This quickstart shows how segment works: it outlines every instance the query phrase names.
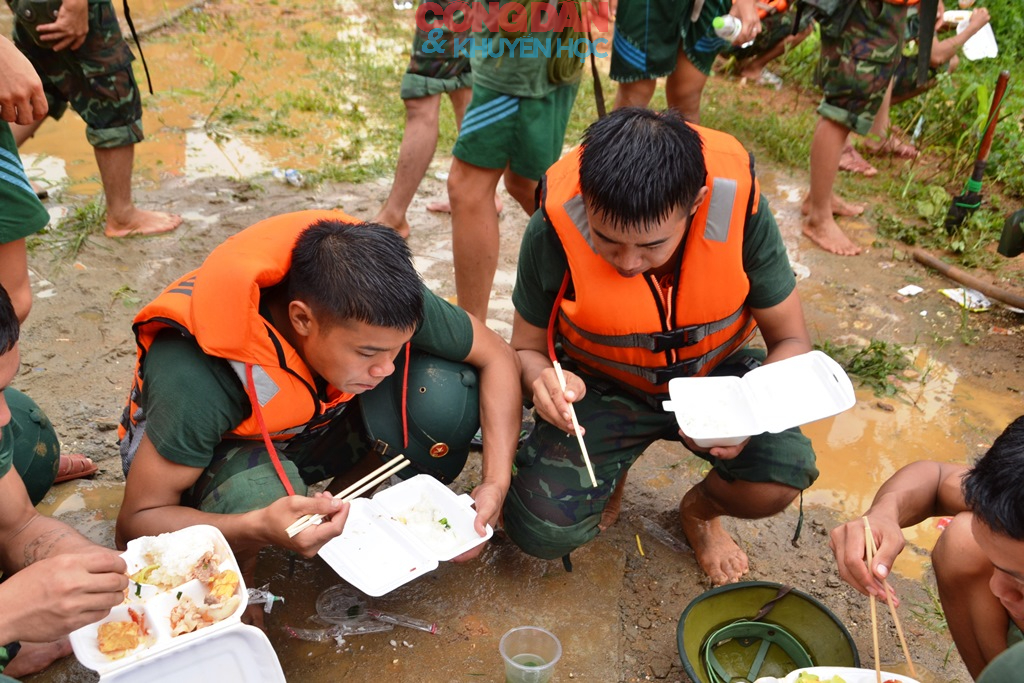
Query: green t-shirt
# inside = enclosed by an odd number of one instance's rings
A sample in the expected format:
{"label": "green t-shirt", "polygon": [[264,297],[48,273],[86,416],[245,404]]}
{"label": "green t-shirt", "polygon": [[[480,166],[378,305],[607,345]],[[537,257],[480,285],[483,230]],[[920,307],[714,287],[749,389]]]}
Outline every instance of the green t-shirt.
{"label": "green t-shirt", "polygon": [[[521,244],[517,276],[512,298],[516,310],[529,324],[546,328],[565,273],[568,267],[565,251],[553,227],[546,222],[541,211],[537,211],[530,220]],[[751,283],[746,303],[752,308],[768,308],[784,301],[795,288],[795,279],[789,263],[782,237],[763,194],[757,212],[751,217],[745,232],[742,252],[745,271]]]}
{"label": "green t-shirt", "polygon": [[12,425],[10,422],[0,429],[0,479],[10,471],[13,463],[14,445],[15,440]]}
{"label": "green t-shirt", "polygon": [[[204,354],[195,341],[171,329],[157,335],[145,359],[143,368],[145,380],[140,404],[146,416],[145,432],[161,455],[172,462],[193,467],[207,467],[222,436],[251,414],[250,402],[240,380],[226,360]],[[463,360],[469,353],[473,342],[472,325],[466,313],[424,288],[424,320],[411,339],[413,347],[450,360]]]}
{"label": "green t-shirt", "polygon": [[[557,35],[552,31],[534,31],[524,35],[521,41],[514,46],[512,56],[509,55],[509,44],[500,43],[502,39],[501,31],[493,32],[484,26],[482,31],[456,34],[460,36],[471,35],[471,44],[466,48],[470,54],[474,83],[506,95],[537,99],[544,97],[560,86],[551,83],[548,76],[548,57],[539,50],[534,50],[532,46],[541,45],[554,57],[558,52]],[[525,7],[529,7],[527,0],[500,0],[500,6],[513,2],[518,2]],[[536,56],[523,56],[523,43],[530,46],[526,52]],[[488,44],[492,47],[488,55],[482,54]],[[515,43],[515,38],[505,38],[510,43]],[[499,44],[502,51],[499,56],[489,56],[499,54]]]}
{"label": "green t-shirt", "polygon": [[0,120],[0,206],[4,207],[0,215],[0,244],[6,244],[26,237],[37,232],[46,226],[50,218],[48,213],[32,189],[21,162],[15,142],[8,123]]}

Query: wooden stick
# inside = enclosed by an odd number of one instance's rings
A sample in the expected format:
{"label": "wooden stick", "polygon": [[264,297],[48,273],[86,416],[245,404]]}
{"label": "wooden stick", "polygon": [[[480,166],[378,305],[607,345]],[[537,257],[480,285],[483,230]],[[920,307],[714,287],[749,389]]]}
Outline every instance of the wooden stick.
{"label": "wooden stick", "polygon": [[[335,500],[339,498],[346,502],[352,500],[371,488],[379,484],[411,463],[404,455],[400,454],[342,491],[334,495]],[[306,528],[319,523],[323,516],[318,514],[314,515],[310,514],[300,518],[286,529],[289,537],[293,537]]]}
{"label": "wooden stick", "polygon": [[[569,403],[570,418],[573,426],[592,485],[596,488],[598,486],[589,456],[572,403]],[[553,360],[553,365],[561,388],[563,392],[566,390],[566,380],[559,362]]]}
{"label": "wooden stick", "polygon": [[[891,593],[887,581],[883,579],[883,586],[885,590],[885,595],[888,606],[895,625],[900,643],[912,677],[916,679],[917,675],[909,650],[896,609],[892,601]],[[865,529],[870,542],[871,554],[877,553],[873,537],[870,531],[870,524],[865,516]]]}
{"label": "wooden stick", "polygon": [[[872,628],[874,660],[877,683],[882,683],[880,664],[879,645],[877,622],[876,602],[874,595],[869,595]],[[873,559],[873,539],[867,517],[863,518],[865,529],[865,544],[868,569],[870,573]]]}

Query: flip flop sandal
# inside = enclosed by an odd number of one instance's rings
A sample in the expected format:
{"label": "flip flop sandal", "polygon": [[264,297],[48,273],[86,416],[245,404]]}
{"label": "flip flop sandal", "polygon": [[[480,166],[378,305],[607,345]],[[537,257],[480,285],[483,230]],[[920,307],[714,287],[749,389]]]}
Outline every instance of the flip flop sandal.
{"label": "flip flop sandal", "polygon": [[865,159],[859,153],[853,146],[844,148],[839,165],[839,170],[863,175],[867,177],[872,177],[878,174],[878,170]]}
{"label": "flip flop sandal", "polygon": [[98,466],[89,458],[81,454],[61,454],[57,476],[53,483],[60,483],[71,480],[91,476],[98,471]]}

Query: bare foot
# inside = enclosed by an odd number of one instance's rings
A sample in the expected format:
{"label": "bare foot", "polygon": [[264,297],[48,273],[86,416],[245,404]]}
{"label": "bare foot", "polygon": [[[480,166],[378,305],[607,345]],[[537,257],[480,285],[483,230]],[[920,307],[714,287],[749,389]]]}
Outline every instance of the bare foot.
{"label": "bare foot", "polygon": [[810,218],[806,219],[802,230],[803,234],[824,250],[839,255],[850,256],[860,254],[862,249],[849,239],[831,216],[820,222],[812,221]]}
{"label": "bare foot", "polygon": [[[866,210],[863,205],[845,201],[833,192],[830,200],[831,208],[831,214],[837,216],[855,217],[860,215]],[[811,212],[810,199],[809,195],[805,195],[801,205],[801,214],[805,216],[809,216]]]}
{"label": "bare foot", "polygon": [[57,660],[71,654],[72,650],[69,639],[65,637],[55,641],[43,643],[22,642],[20,650],[17,655],[4,670],[4,674],[16,678],[20,678],[41,671]]}
{"label": "bare foot", "polygon": [[870,154],[881,156],[886,155],[904,159],[915,159],[919,154],[918,150],[912,145],[904,142],[895,136],[891,136],[886,140],[879,144],[873,144],[869,142],[864,143]]}
{"label": "bare foot", "polygon": [[703,495],[698,484],[689,490],[681,502],[679,508],[681,524],[689,545],[693,548],[698,564],[715,586],[736,582],[749,571],[748,557],[722,526],[719,517],[706,520],[692,514],[692,510],[701,507],[699,500]]}
{"label": "bare foot", "polygon": [[622,476],[617,483],[602,513],[598,528],[603,532],[612,526],[617,520],[621,510],[622,499],[628,472],[627,470]]}
{"label": "bare foot", "polygon": [[174,230],[182,221],[180,216],[167,213],[141,210],[136,208],[123,220],[116,220],[108,214],[106,224],[105,233],[107,237],[124,237],[144,235],[154,235]]}
{"label": "bare foot", "polygon": [[853,146],[848,144],[843,148],[839,163],[839,169],[845,171],[871,177],[877,175],[878,170],[865,160]]}
{"label": "bare foot", "polygon": [[[426,207],[428,211],[438,213],[451,213],[450,201],[430,202]],[[496,212],[500,214],[503,209],[503,203],[500,197],[496,193],[494,197],[495,208]]]}

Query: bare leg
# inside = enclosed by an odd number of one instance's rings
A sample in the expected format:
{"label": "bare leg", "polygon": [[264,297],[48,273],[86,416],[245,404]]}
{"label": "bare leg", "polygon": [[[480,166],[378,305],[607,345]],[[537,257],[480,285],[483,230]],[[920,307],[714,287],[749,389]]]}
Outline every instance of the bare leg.
{"label": "bare leg", "polygon": [[971,531],[971,514],[965,512],[956,516],[953,521],[941,534],[931,555],[939,593],[949,630],[959,653],[972,677],[977,678],[985,666],[1007,647],[1008,614],[989,586],[993,573],[993,566],[977,544]]}
{"label": "bare leg", "polygon": [[604,509],[598,526],[602,532],[611,527],[617,520],[621,511],[621,505],[628,473],[628,469],[623,473],[611,495]]}
{"label": "bare leg", "polygon": [[105,234],[109,237],[122,237],[138,235],[152,235],[174,230],[181,222],[181,216],[160,212],[140,210],[133,204],[131,182],[134,154],[134,144],[110,148],[93,148],[100,172],[107,203],[107,214]]}
{"label": "bare leg", "polygon": [[626,107],[647,107],[654,93],[656,84],[656,79],[649,79],[623,83],[618,83],[614,105],[615,109]]}
{"label": "bare leg", "polygon": [[874,118],[872,127],[863,143],[865,148],[873,154],[894,156],[907,159],[915,158],[919,153],[914,146],[899,139],[893,132],[890,117],[890,110],[893,97],[894,82],[890,81],[887,91],[878,111]]}
{"label": "bare leg", "polygon": [[679,507],[682,528],[701,568],[715,586],[738,581],[749,569],[748,558],[721,524],[720,516],[728,516],[747,519],[759,519],[778,513],[791,503],[799,493],[797,489],[779,484],[746,482],[742,481],[726,482],[713,470],[707,477],[689,490],[684,496]]}
{"label": "bare leg", "polygon": [[513,172],[507,168],[504,173],[504,182],[506,189],[519,204],[529,217],[537,210],[536,201],[536,192],[539,182],[526,178]]}
{"label": "bare leg", "polygon": [[406,121],[393,183],[389,196],[373,221],[390,227],[407,239],[410,228],[405,214],[428,168],[436,149],[441,94],[430,96],[403,100],[406,110]]}
{"label": "bare leg", "polygon": [[46,119],[37,120],[29,124],[25,124],[9,123],[10,127],[17,146],[20,147],[26,141],[32,137]]}
{"label": "bare leg", "polygon": [[841,255],[857,255],[862,250],[846,236],[835,221],[833,211],[837,208],[833,204],[833,185],[838,172],[839,160],[849,132],[849,128],[820,117],[811,143],[810,172],[810,190],[802,209],[806,216],[803,233],[816,244],[827,251]]}
{"label": "bare leg", "polygon": [[700,123],[700,107],[702,92],[707,80],[707,76],[694,66],[680,49],[675,70],[669,76],[666,83],[666,97],[668,106],[676,109],[689,121],[696,124]]}
{"label": "bare leg", "polygon": [[8,293],[12,302],[19,323],[24,323],[31,309],[32,303],[32,297],[27,264],[27,252],[25,239],[20,239],[0,245],[0,283]]}
{"label": "bare leg", "polygon": [[57,660],[72,654],[71,644],[68,638],[64,637],[55,641],[44,643],[21,642],[21,649],[17,655],[4,670],[4,674],[16,678],[21,678],[41,671]]}
{"label": "bare leg", "polygon": [[[464,88],[449,93],[449,97],[452,103],[455,116],[457,129],[461,131],[461,125],[466,111],[471,100],[472,92],[471,88]],[[440,213],[451,213],[451,206],[449,201],[431,202],[426,207],[428,211]],[[494,197],[495,209],[499,214],[503,209],[503,203],[497,193]]]}
{"label": "bare leg", "polygon": [[493,197],[504,169],[488,169],[469,164],[454,157],[448,179],[448,192],[452,207],[453,254],[458,305],[482,321],[486,319],[491,289],[498,259],[500,239],[499,234],[498,215],[487,198]]}

